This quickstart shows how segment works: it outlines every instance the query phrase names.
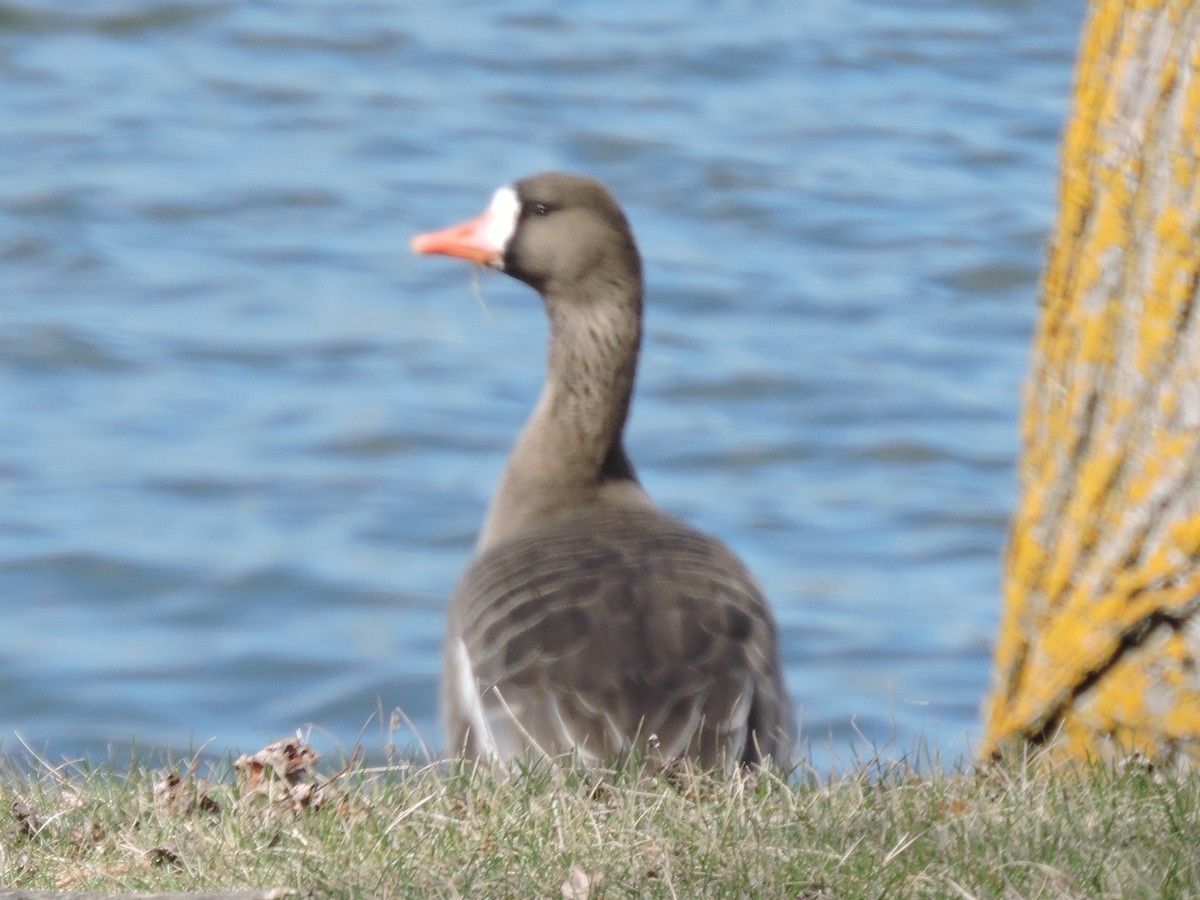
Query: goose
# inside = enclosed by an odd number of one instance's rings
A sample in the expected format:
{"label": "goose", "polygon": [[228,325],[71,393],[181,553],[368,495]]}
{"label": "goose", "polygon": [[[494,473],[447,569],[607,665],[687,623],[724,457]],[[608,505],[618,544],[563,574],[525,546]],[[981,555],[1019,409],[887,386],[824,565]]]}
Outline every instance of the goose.
{"label": "goose", "polygon": [[413,252],[454,257],[504,272],[539,292],[550,324],[547,372],[536,406],[516,441],[483,522],[474,553],[451,598],[444,646],[441,709],[448,749],[464,757],[507,765],[526,757],[571,757],[596,766],[638,754],[729,771],[738,765],[786,764],[791,738],[791,706],[782,678],[775,620],[763,592],[748,568],[725,544],[657,508],[639,481],[623,443],[641,342],[643,285],[641,258],[626,216],[610,192],[598,181],[579,175],[548,171],[497,189],[483,214],[455,226],[418,235],[412,241]]}

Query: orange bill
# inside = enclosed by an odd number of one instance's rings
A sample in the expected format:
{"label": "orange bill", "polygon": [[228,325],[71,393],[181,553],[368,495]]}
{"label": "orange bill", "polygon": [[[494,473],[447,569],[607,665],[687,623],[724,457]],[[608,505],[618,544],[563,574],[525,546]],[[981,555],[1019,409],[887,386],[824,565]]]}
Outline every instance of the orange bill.
{"label": "orange bill", "polygon": [[415,253],[442,255],[464,259],[480,265],[498,266],[502,262],[503,254],[502,249],[496,246],[493,239],[488,233],[488,227],[491,220],[490,211],[450,228],[416,235],[410,246]]}

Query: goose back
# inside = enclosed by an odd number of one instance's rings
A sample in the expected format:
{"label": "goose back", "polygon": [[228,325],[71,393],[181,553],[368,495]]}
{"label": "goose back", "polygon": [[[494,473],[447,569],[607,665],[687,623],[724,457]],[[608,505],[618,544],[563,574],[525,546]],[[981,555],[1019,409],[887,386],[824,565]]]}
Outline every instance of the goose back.
{"label": "goose back", "polygon": [[577,753],[590,764],[648,750],[667,758],[688,756],[711,768],[786,757],[789,711],[777,658],[775,626],[762,591],[744,565],[724,544],[657,510],[594,507],[560,515],[480,555],[469,566],[452,597],[442,700],[451,748],[482,758],[512,759],[532,753],[553,756]]}

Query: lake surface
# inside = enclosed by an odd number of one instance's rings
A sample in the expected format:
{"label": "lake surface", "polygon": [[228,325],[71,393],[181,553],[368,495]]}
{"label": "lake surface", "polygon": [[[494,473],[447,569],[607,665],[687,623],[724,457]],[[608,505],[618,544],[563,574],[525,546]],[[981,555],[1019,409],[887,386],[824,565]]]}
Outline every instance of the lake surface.
{"label": "lake surface", "polygon": [[[539,390],[546,329],[537,296],[508,278],[408,253],[411,235],[477,213],[498,185],[545,168],[585,171],[606,181],[628,210],[647,263],[647,335],[628,443],[645,485],[661,505],[728,541],[757,572],[776,608],[790,689],[818,765],[926,748],[948,762],[969,754],[988,682],[1007,520],[1016,499],[1017,420],[1044,245],[1055,211],[1056,157],[1084,4],[1004,0],[600,3],[208,2],[0,2],[0,754],[28,745],[53,756],[122,754],[131,746],[245,752],[314,722],[319,746],[367,749],[440,744],[435,701],[445,601],[466,561],[506,452]],[[412,726],[390,726],[400,708]]]}

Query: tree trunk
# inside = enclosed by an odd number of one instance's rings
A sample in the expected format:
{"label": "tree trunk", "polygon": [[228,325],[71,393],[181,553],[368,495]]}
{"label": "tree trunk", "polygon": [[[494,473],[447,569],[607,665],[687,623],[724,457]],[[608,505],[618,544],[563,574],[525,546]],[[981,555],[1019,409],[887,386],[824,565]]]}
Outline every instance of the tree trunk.
{"label": "tree trunk", "polygon": [[1021,494],[1007,553],[1004,613],[995,650],[995,682],[985,715],[984,756],[995,756],[1032,745],[1047,747],[1053,756],[1117,760],[1137,751],[1160,761],[1200,761],[1200,317],[1200,8],[1195,0],[1093,0],[1077,67],[1073,108],[1062,146],[1059,219],[1041,289],[1041,315],[1034,346],[1022,425]]}

